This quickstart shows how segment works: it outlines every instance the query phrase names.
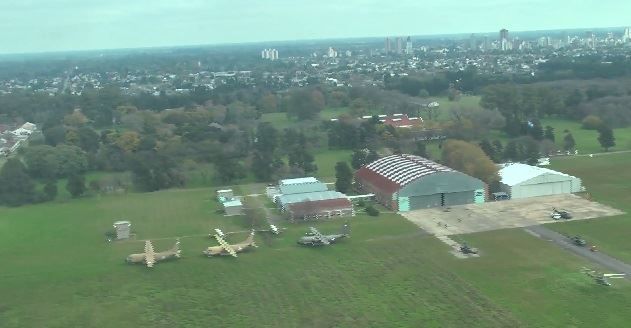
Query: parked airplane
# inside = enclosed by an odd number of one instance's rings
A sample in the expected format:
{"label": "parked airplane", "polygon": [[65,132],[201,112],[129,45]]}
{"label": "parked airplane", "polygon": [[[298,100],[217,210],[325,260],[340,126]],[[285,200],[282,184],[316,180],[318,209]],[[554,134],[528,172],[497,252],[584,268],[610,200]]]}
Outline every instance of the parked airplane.
{"label": "parked airplane", "polygon": [[127,257],[126,260],[127,263],[144,263],[147,267],[152,268],[156,262],[174,258],[181,258],[181,251],[179,248],[179,238],[173,247],[169,250],[161,252],[155,252],[152,244],[150,240],[145,241],[144,253],[132,254]]}

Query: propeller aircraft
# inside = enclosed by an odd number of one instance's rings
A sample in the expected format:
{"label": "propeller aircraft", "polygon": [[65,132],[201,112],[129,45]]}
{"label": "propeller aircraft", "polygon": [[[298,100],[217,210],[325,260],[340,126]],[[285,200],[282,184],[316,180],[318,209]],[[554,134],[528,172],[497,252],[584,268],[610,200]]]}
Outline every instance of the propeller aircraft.
{"label": "propeller aircraft", "polygon": [[316,228],[310,226],[310,232],[306,233],[306,235],[300,238],[297,242],[298,244],[312,247],[323,246],[329,245],[334,243],[343,238],[349,237],[350,233],[350,226],[346,222],[342,227],[342,228],[339,234],[324,235],[319,232]]}
{"label": "propeller aircraft", "polygon": [[181,251],[179,248],[180,243],[178,238],[175,244],[172,248],[166,251],[160,252],[155,252],[151,241],[149,240],[145,241],[144,253],[130,254],[126,259],[126,263],[144,263],[147,267],[152,268],[157,262],[169,259],[177,258],[181,258]]}
{"label": "propeller aircraft", "polygon": [[213,236],[219,244],[219,246],[211,246],[202,252],[209,257],[220,255],[225,256],[230,256],[237,257],[237,253],[242,252],[251,248],[258,247],[254,241],[254,236],[255,232],[253,230],[248,237],[242,242],[234,244],[229,244],[222,238],[223,233],[218,233]]}

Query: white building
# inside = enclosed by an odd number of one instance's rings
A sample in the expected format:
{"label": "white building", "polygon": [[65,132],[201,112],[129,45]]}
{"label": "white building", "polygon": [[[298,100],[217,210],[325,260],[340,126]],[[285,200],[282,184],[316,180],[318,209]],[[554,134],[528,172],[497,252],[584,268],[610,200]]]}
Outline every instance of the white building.
{"label": "white building", "polygon": [[505,164],[499,171],[501,182],[500,186],[503,191],[510,195],[510,199],[515,199],[560,194],[573,193],[581,191],[582,187],[581,179],[564,173],[544,168],[518,163],[513,164]]}
{"label": "white building", "polygon": [[280,57],[279,56],[277,49],[265,49],[261,51],[261,58],[263,59],[276,60]]}
{"label": "white building", "polygon": [[622,40],[624,43],[631,42],[631,27],[626,27],[628,28],[625,28]]}
{"label": "white building", "polygon": [[337,52],[334,48],[330,47],[329,48],[327,54],[328,58],[336,58],[338,56]]}

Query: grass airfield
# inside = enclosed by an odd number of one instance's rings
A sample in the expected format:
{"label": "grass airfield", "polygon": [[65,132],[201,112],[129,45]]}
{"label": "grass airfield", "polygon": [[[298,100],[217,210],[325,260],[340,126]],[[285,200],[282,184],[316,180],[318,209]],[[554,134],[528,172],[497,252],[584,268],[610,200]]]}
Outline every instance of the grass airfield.
{"label": "grass airfield", "polygon": [[[624,327],[631,317],[626,305],[631,304],[631,282],[618,279],[611,288],[597,285],[580,271],[582,266],[595,267],[580,258],[516,229],[461,235],[453,237],[480,249],[481,258],[458,259],[450,254],[448,247],[396,214],[383,213],[376,218],[359,215],[351,220],[352,237],[330,248],[301,248],[294,243],[310,224],[285,225],[289,229],[278,238],[257,234],[258,249],[234,258],[207,258],[201,255],[203,248],[217,243],[205,236],[215,226],[227,231],[246,229],[245,218],[219,216],[210,189],[189,189],[91,198],[10,209],[0,208],[0,327],[271,327],[580,327]],[[621,172],[631,156],[624,154],[607,157],[566,160],[552,163],[555,168],[565,165],[576,169],[567,171],[581,176],[595,199],[629,212],[626,189],[628,178],[602,179],[603,172]],[[181,238],[183,259],[158,264],[153,269],[123,263],[127,254],[142,251],[142,241],[106,243],[104,234],[114,221],[123,218],[131,220],[138,239],[159,238],[154,244],[157,250],[171,247],[175,236],[193,236]],[[550,225],[556,230],[573,229],[603,242],[600,248],[615,256],[623,255],[628,244],[623,233],[629,226],[628,215],[613,218]],[[343,221],[315,223],[323,233],[337,232]],[[229,242],[242,241],[246,233],[228,237]]]}

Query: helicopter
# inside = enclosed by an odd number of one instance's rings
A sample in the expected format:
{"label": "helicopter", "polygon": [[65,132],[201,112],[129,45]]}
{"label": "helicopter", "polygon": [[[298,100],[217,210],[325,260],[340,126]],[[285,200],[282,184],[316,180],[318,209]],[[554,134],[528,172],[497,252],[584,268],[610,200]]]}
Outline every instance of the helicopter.
{"label": "helicopter", "polygon": [[467,245],[468,244],[464,244],[460,246],[460,252],[462,252],[464,254],[478,254],[478,250],[477,248],[473,248]]}
{"label": "helicopter", "polygon": [[623,278],[627,275],[624,273],[605,273],[599,272],[595,270],[583,267],[581,271],[594,279],[594,281],[598,284],[606,286],[610,286],[612,285],[608,279],[611,278]]}

